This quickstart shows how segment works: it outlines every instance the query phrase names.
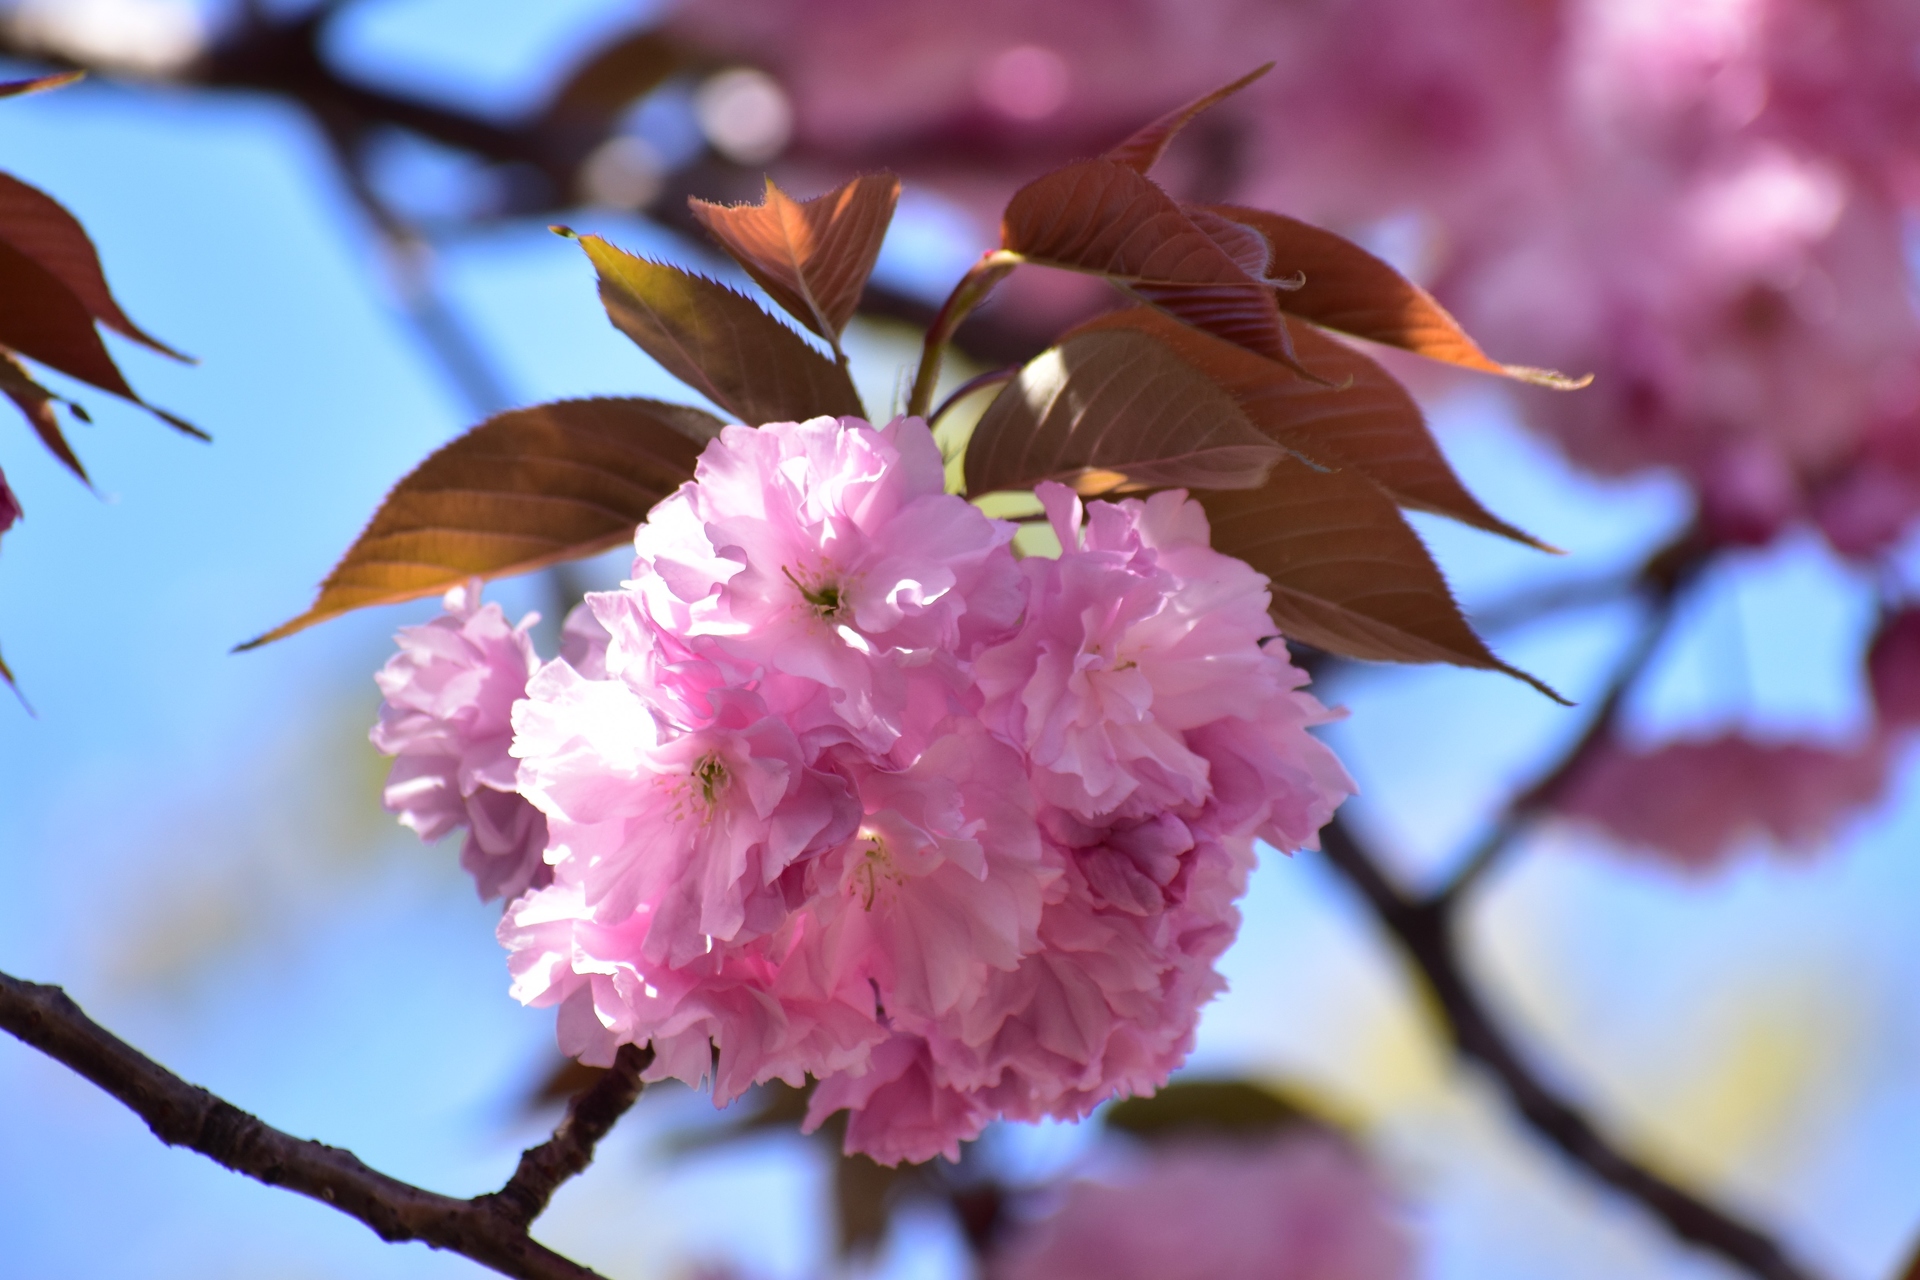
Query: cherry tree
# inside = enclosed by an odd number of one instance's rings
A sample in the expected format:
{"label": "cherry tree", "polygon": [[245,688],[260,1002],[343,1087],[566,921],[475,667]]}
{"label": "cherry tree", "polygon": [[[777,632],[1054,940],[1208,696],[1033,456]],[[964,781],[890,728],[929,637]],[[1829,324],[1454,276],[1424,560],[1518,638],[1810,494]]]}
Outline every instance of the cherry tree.
{"label": "cherry tree", "polygon": [[[1037,6],[990,3],[957,26],[948,4],[697,0],[597,52],[525,118],[488,120],[351,81],[319,52],[336,4],[289,16],[253,9],[160,75],[207,89],[268,90],[309,109],[394,258],[422,328],[466,379],[484,419],[400,477],[303,613],[240,647],[257,648],[365,607],[441,597],[378,675],[386,806],[496,899],[513,998],[556,1011],[567,1117],[500,1190],[465,1201],[405,1184],[198,1091],[94,1023],[56,988],[0,977],[0,1025],[133,1107],[162,1140],[513,1276],[588,1276],[528,1229],[647,1085],[670,1079],[709,1090],[736,1134],[792,1126],[835,1143],[841,1243],[866,1248],[914,1197],[946,1203],[992,1275],[1110,1274],[1207,1252],[1219,1274],[1407,1275],[1414,1252],[1354,1140],[1254,1084],[1177,1081],[1240,924],[1237,902],[1258,859],[1318,849],[1422,978],[1460,1055],[1490,1072],[1522,1122],[1691,1244],[1759,1277],[1812,1275],[1768,1227],[1636,1159],[1542,1072],[1478,987],[1463,953],[1464,910],[1489,873],[1550,822],[1589,824],[1629,854],[1708,874],[1762,845],[1810,849],[1885,792],[1914,711],[1915,621],[1898,556],[1920,506],[1915,316],[1904,228],[1914,206],[1913,17],[1893,4],[1694,6],[1215,2]],[[1409,887],[1341,807],[1356,785],[1315,729],[1339,716],[1316,692],[1364,664],[1452,664],[1562,694],[1498,654],[1466,616],[1406,512],[1437,516],[1545,556],[1553,549],[1474,497],[1433,438],[1416,394],[1476,378],[1505,389],[1523,420],[1576,464],[1605,476],[1666,467],[1693,495],[1694,517],[1632,573],[1513,603],[1520,618],[1625,599],[1639,619],[1599,694],[1561,713],[1577,726],[1433,887]],[[705,404],[604,396],[505,409],[437,315],[427,226],[367,163],[368,139],[398,127],[520,176],[459,221],[558,215],[580,198],[634,209],[723,250],[769,301],[556,224],[592,267],[608,321]],[[1701,583],[1742,552],[1809,529],[1878,582],[1880,617],[1859,655],[1875,714],[1858,743],[1770,740],[1739,730],[1644,747],[1626,713]],[[0,310],[6,390],[48,450],[87,479],[28,360],[139,404],[93,326],[175,355],[119,311],[78,222],[43,194],[8,178],[0,244],[17,284]],[[1021,1186],[971,1155],[989,1124],[1094,1117],[1141,1140],[1114,1185]],[[873,275],[904,184],[976,220],[993,245],[932,303]],[[485,584],[632,545],[623,584],[569,603],[556,653],[484,595]],[[921,349],[892,406],[862,403],[846,337],[859,316],[915,324]],[[672,162],[635,127],[631,104],[687,87],[707,145]],[[111,69],[113,59],[19,22],[15,51]],[[1375,253],[1391,229],[1414,230],[1414,253]],[[24,506],[0,476],[0,533]]]}

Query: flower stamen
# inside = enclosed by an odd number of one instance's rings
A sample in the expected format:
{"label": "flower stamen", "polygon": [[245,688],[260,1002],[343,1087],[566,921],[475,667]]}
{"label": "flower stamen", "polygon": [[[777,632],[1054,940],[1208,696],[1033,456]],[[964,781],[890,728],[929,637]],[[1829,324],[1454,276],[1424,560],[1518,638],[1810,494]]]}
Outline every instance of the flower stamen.
{"label": "flower stamen", "polygon": [[840,585],[835,582],[826,582],[812,588],[804,586],[787,567],[782,566],[782,572],[795,587],[817,616],[829,620],[838,619],[844,602]]}

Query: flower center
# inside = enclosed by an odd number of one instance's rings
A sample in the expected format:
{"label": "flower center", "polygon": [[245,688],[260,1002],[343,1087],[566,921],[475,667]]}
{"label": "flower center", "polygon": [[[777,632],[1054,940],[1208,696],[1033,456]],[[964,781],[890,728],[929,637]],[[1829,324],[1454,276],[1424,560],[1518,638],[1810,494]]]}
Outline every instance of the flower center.
{"label": "flower center", "polygon": [[699,788],[704,803],[711,808],[720,792],[725,789],[729,776],[725,763],[717,754],[711,754],[702,758],[695,766],[692,772],[692,778]]}
{"label": "flower center", "polygon": [[824,582],[811,587],[803,585],[790,570],[783,566],[782,570],[817,616],[824,619],[835,620],[839,617],[843,603],[840,583],[834,582]]}
{"label": "flower center", "polygon": [[1082,670],[1124,672],[1138,668],[1138,661],[1122,653],[1118,641],[1109,648],[1105,642],[1095,642],[1082,649],[1083,660],[1081,666]]}
{"label": "flower center", "polygon": [[861,837],[863,845],[857,863],[851,873],[852,887],[850,891],[861,899],[863,908],[871,911],[882,881],[900,879],[894,867],[884,837],[870,830],[862,830]]}

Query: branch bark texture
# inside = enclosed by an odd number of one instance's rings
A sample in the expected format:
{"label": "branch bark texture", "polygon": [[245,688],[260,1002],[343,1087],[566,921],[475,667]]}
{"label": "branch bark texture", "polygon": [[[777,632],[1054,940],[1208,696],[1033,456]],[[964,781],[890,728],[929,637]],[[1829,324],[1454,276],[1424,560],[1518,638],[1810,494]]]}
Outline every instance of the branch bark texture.
{"label": "branch bark texture", "polygon": [[637,1097],[649,1053],[627,1046],[611,1069],[574,1100],[552,1140],[525,1152],[514,1176],[503,1190],[468,1200],[430,1192],[373,1170],[347,1151],[286,1134],[160,1066],[93,1021],[59,987],[26,982],[0,972],[0,1028],[85,1077],[140,1116],[164,1144],[189,1148],[264,1184],[299,1192],[360,1220],[387,1242],[416,1241],[461,1255],[517,1280],[603,1280],[598,1274],[541,1245],[526,1230],[564,1180],[588,1166],[595,1144]]}

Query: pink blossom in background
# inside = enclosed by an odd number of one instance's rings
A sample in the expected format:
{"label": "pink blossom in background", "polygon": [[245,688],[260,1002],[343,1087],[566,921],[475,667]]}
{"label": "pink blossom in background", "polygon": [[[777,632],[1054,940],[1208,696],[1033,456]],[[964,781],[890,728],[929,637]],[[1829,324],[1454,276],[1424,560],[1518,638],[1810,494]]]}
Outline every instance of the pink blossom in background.
{"label": "pink blossom in background", "polygon": [[1564,4],[1564,38],[1557,59],[1552,161],[1537,167],[1537,182],[1446,226],[1452,248],[1437,283],[1441,295],[1501,358],[1595,373],[1594,386],[1575,396],[1522,392],[1526,417],[1565,446],[1576,460],[1605,471],[1672,465],[1698,489],[1707,533],[1734,542],[1764,542],[1795,521],[1812,519],[1842,554],[1864,558],[1882,552],[1920,512],[1920,337],[1905,230],[1917,196],[1914,49],[1920,12],[1896,2],[1582,0]]}
{"label": "pink blossom in background", "polygon": [[[1155,172],[1176,194],[1270,206],[1352,230],[1412,209],[1522,184],[1549,144],[1543,125],[1558,7],[1499,0],[1313,0],[1066,0],[1059,2],[924,0],[685,0],[670,19],[673,34],[705,51],[765,68],[787,87],[796,112],[796,141],[781,164],[797,185],[884,165],[937,192],[972,216],[983,248],[998,236],[1000,211],[1015,188],[1051,167],[1101,152],[1165,111],[1275,60],[1272,73],[1192,126],[1193,141],[1171,152]],[[1083,276],[1022,270],[1004,284],[989,308],[996,322],[1040,342],[1112,303],[1112,290]]]}
{"label": "pink blossom in background", "polygon": [[1413,1274],[1413,1253],[1406,1230],[1395,1218],[1388,1190],[1348,1143],[1324,1133],[1295,1131],[1263,1144],[1171,1143],[1144,1154],[1111,1182],[1080,1181],[1069,1186],[1057,1211],[1015,1233],[989,1265],[992,1280],[1403,1280]]}
{"label": "pink blossom in background", "polygon": [[1829,839],[1845,818],[1865,808],[1882,795],[1891,763],[1890,738],[1879,732],[1848,751],[1800,743],[1767,744],[1731,734],[1705,741],[1675,743],[1648,753],[1634,753],[1616,744],[1603,744],[1578,767],[1555,797],[1555,808],[1564,815],[1593,822],[1627,846],[1654,853],[1666,861],[1695,870],[1709,870],[1736,852],[1745,840],[1764,839],[1794,851],[1808,851]]}
{"label": "pink blossom in background", "polygon": [[1574,396],[1523,392],[1525,414],[1584,464],[1609,472],[1661,464],[1678,467],[1698,488],[1708,532],[1728,541],[1764,542],[1793,520],[1814,518],[1842,553],[1867,556],[1887,545],[1920,507],[1920,328],[1909,289],[1901,210],[1884,185],[1802,131],[1785,130],[1768,106],[1767,32],[1778,5],[1671,6],[1597,3],[1573,7],[1559,111],[1559,154],[1533,188],[1454,232],[1455,251],[1437,287],[1477,336],[1504,358],[1597,374],[1594,386]]}
{"label": "pink blossom in background", "polygon": [[481,605],[479,581],[447,592],[442,616],[423,626],[403,628],[398,637],[400,650],[375,677],[384,699],[371,739],[379,751],[396,757],[382,801],[426,841],[435,841],[457,828],[466,828],[460,863],[473,877],[482,898],[512,898],[548,877],[540,856],[547,839],[546,821],[517,791],[517,764],[509,753],[512,737],[511,711],[538,662],[528,632],[537,614],[510,628],[498,604]]}
{"label": "pink blossom in background", "polygon": [[1196,184],[1211,198],[1292,196],[1290,212],[1348,219],[1392,213],[1414,195],[1463,186],[1493,164],[1516,165],[1525,149],[1512,139],[1535,128],[1555,26],[1555,9],[1496,0],[1371,0],[1367,3],[1275,3],[1270,0],[1125,0],[1037,5],[1004,0],[961,6],[950,0],[691,0],[676,11],[672,27],[684,40],[769,69],[789,88],[797,110],[797,163],[835,170],[890,163],[977,210],[988,233],[1011,189],[1046,167],[1103,150],[1162,112],[1273,59],[1275,71],[1194,127],[1211,143],[1168,162],[1174,187]]}
{"label": "pink blossom in background", "polygon": [[1870,650],[1867,661],[1869,681],[1877,714],[1883,724],[1895,729],[1907,729],[1920,725],[1920,610],[1910,606],[1884,620]]}
{"label": "pink blossom in background", "polygon": [[1754,39],[1764,74],[1765,109],[1768,127],[1845,164],[1911,207],[1920,203],[1920,77],[1914,73],[1913,50],[1920,42],[1920,10],[1902,0],[1775,0],[1761,8]]}
{"label": "pink blossom in background", "polygon": [[[1920,206],[1920,7],[1901,0],[1311,0],[1143,0],[963,6],[952,0],[688,0],[671,21],[682,39],[770,69],[793,94],[799,129],[789,165],[816,174],[891,163],[975,213],[984,245],[1012,188],[1047,167],[1103,150],[1158,113],[1274,60],[1271,74],[1198,120],[1156,173],[1175,193],[1265,205],[1395,248],[1499,359],[1596,375],[1577,396],[1517,389],[1524,417],[1582,464],[1607,473],[1672,466],[1698,490],[1707,533],[1727,542],[1765,542],[1794,521],[1813,521],[1844,556],[1880,555],[1920,513],[1920,336],[1904,230]],[[998,322],[1037,335],[1103,305],[1100,289],[1057,273],[1017,272],[998,303]],[[849,57],[873,73],[843,75]]]}
{"label": "pink blossom in background", "polygon": [[1309,728],[1329,719],[1272,631],[1266,578],[1212,549],[1203,509],[1180,492],[1086,507],[1058,484],[1041,492],[1064,550],[1059,559],[1014,560],[1010,527],[944,490],[944,466],[924,423],[821,419],[727,429],[703,451],[694,480],[659,505],[636,534],[635,576],[618,591],[592,594],[563,630],[561,657],[537,669],[524,632],[456,592],[443,619],[408,631],[381,682],[390,702],[375,740],[401,755],[408,816],[424,831],[443,831],[467,815],[450,756],[471,751],[475,775],[538,818],[545,848],[499,925],[517,999],[558,1009],[560,1047],[589,1064],[607,1065],[621,1043],[652,1044],[650,1079],[711,1080],[719,1104],[760,1081],[817,1079],[808,1126],[848,1109],[847,1146],[889,1163],[950,1155],[993,1118],[1080,1117],[1107,1098],[1157,1089],[1188,1054],[1201,1006],[1223,987],[1212,965],[1234,936],[1257,838],[1287,851],[1308,845],[1353,784]]}

